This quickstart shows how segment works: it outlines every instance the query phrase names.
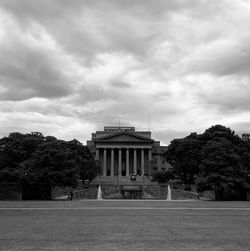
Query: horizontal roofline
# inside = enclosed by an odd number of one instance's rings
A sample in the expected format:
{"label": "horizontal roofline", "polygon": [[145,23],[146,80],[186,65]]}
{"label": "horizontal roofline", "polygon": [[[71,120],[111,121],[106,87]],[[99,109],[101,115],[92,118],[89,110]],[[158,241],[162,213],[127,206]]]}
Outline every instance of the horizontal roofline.
{"label": "horizontal roofline", "polygon": [[123,134],[128,134],[126,135],[134,136],[136,138],[142,139],[149,142],[156,142],[153,139],[149,138],[139,135],[136,134],[136,132],[120,131],[119,132],[115,132],[111,134],[107,135],[97,138],[96,138],[92,140],[96,142],[100,141],[104,141],[107,137],[107,139],[109,138]]}

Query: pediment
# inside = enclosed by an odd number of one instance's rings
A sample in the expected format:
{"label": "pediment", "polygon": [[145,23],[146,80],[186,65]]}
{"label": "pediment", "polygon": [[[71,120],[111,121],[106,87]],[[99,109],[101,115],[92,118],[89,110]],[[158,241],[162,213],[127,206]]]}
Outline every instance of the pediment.
{"label": "pediment", "polygon": [[95,139],[96,143],[97,141],[100,142],[153,142],[153,140],[149,138],[147,138],[134,134],[135,133],[121,132],[123,133],[118,133],[110,135]]}

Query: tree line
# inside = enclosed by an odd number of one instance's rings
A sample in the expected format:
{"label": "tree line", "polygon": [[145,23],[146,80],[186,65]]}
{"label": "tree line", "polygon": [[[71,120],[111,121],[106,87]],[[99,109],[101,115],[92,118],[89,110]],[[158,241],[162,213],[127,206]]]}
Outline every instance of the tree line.
{"label": "tree line", "polygon": [[97,164],[88,148],[75,139],[70,141],[60,140],[52,136],[43,136],[43,134],[39,132],[34,132],[26,134],[15,132],[9,134],[9,136],[0,139],[0,183],[36,184],[41,183],[53,186],[76,186],[78,179],[87,180],[93,180],[97,175],[101,167]]}
{"label": "tree line", "polygon": [[216,125],[211,127],[201,134],[193,133],[184,138],[178,139],[174,139],[170,144],[165,154],[166,160],[171,164],[173,168],[172,172],[165,173],[166,178],[171,178],[171,175],[178,179],[181,183],[188,184],[196,184],[198,191],[213,190],[215,191],[215,196],[217,200],[237,199],[241,199],[249,188],[250,180],[250,141],[243,140],[230,129],[221,125]]}
{"label": "tree line", "polygon": [[[173,140],[164,155],[167,161],[172,165],[173,169],[166,172],[156,172],[152,179],[161,183],[171,179],[177,180],[183,184],[196,184],[198,191],[214,190],[216,199],[220,200],[227,199],[242,199],[242,195],[249,189],[250,179],[250,141],[243,140],[230,129],[221,125],[216,125],[211,127],[201,134],[193,133],[184,138]],[[38,184],[40,183],[47,184],[51,186],[76,186],[78,180],[93,180],[100,172],[100,166],[94,159],[89,149],[76,140],[66,141],[58,139],[52,136],[44,136],[39,132],[34,132],[26,134],[14,132],[8,136],[0,139],[0,183]]]}

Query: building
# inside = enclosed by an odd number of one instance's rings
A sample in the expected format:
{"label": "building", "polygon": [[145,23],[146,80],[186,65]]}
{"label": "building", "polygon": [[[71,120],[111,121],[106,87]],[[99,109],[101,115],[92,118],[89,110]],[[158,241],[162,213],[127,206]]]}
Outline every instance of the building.
{"label": "building", "polygon": [[132,175],[143,176],[150,176],[155,171],[168,169],[171,166],[163,159],[163,153],[167,150],[167,146],[160,146],[160,142],[152,139],[150,131],[136,131],[134,127],[123,127],[105,126],[103,131],[97,131],[92,134],[92,140],[87,141],[87,145],[91,151],[95,156],[96,160],[100,162],[101,168],[101,176],[107,180],[112,180],[112,177],[122,176],[129,177]]}

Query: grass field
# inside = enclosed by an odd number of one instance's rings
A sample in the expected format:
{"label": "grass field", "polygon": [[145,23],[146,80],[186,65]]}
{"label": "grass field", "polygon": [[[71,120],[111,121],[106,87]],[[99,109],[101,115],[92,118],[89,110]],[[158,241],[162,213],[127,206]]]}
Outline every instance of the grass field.
{"label": "grass field", "polygon": [[10,202],[4,201],[0,202],[0,250],[107,250],[228,250],[250,250],[250,202],[224,202],[202,201],[107,201],[89,201],[40,201]]}

